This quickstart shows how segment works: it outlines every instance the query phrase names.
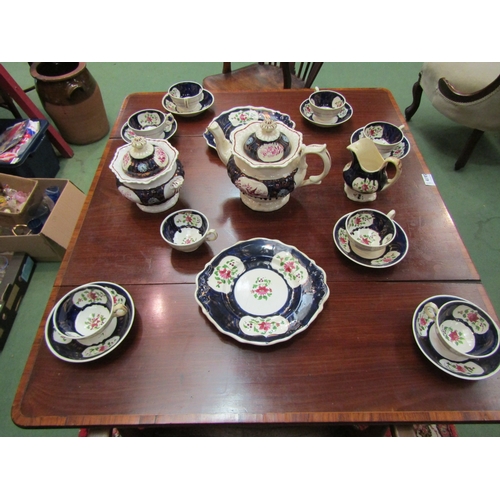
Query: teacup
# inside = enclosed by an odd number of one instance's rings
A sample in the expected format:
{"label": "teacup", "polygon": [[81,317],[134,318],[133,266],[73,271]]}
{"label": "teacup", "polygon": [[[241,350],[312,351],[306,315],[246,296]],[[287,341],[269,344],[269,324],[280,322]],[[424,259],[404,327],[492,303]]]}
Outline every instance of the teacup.
{"label": "teacup", "polygon": [[488,314],[476,305],[464,300],[455,300],[443,304],[440,308],[432,302],[427,303],[424,309],[426,314],[435,321],[436,332],[443,345],[456,354],[475,359],[481,359],[490,356],[496,352],[500,345],[498,327]]}
{"label": "teacup", "polygon": [[352,251],[361,257],[367,259],[376,259],[384,254],[388,245],[392,242],[396,235],[396,228],[393,219],[396,211],[392,210],[387,214],[373,209],[360,209],[349,214],[346,221],[345,226]]}
{"label": "teacup", "polygon": [[128,126],[136,135],[152,139],[157,139],[162,137],[165,130],[169,124],[167,120],[167,115],[161,111],[154,109],[143,109],[131,115],[128,120]]}
{"label": "teacup", "polygon": [[403,141],[404,135],[401,129],[402,128],[388,122],[380,121],[368,123],[363,129],[363,136],[372,140],[381,154],[385,156],[387,155]]}
{"label": "teacup", "polygon": [[209,228],[209,222],[205,215],[199,211],[188,209],[184,209],[175,212],[166,217],[162,223],[160,230],[162,238],[173,248],[185,252],[191,252],[199,248],[204,241],[213,241],[219,236],[215,230]]}
{"label": "teacup", "polygon": [[337,92],[329,90],[321,90],[316,86],[315,92],[310,95],[309,99],[309,103],[314,115],[314,118],[321,122],[330,123],[345,107],[346,101],[343,95]]}
{"label": "teacup", "polygon": [[113,318],[123,316],[127,313],[128,310],[126,305],[119,303],[115,304],[113,297],[108,289],[99,285],[93,284],[87,284],[74,289],[63,297],[55,306],[53,316],[53,326],[61,336],[70,339],[77,339],[88,338],[103,332],[110,324]]}
{"label": "teacup", "polygon": [[194,111],[203,98],[203,87],[198,82],[186,81],[184,82],[179,82],[174,84],[169,88],[168,93],[181,114],[183,112]]}

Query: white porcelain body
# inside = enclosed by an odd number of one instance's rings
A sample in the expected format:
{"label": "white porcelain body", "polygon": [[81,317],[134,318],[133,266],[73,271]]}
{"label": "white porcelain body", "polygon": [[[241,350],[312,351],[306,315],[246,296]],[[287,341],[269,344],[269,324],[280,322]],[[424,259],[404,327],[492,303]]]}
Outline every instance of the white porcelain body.
{"label": "white porcelain body", "polygon": [[351,249],[355,253],[363,258],[371,260],[376,259],[384,254],[388,245],[393,241],[396,235],[396,228],[393,219],[396,211],[392,210],[387,214],[374,209],[361,209],[353,212],[347,217],[345,225]]}
{"label": "white porcelain body", "polygon": [[309,100],[309,104],[313,112],[316,121],[327,123],[329,123],[341,112],[345,109],[346,100],[344,96],[337,92],[329,90],[320,90],[317,86],[315,92],[310,95]]}
{"label": "white porcelain body", "polygon": [[[218,123],[215,121],[209,125],[208,130],[214,135],[217,151],[221,160],[227,167],[230,178],[233,183],[240,191],[241,200],[250,208],[257,211],[274,211],[282,207],[288,202],[290,194],[294,189],[313,184],[320,184],[329,172],[331,167],[331,158],[325,144],[304,146],[301,133],[288,127],[280,122],[276,122],[278,130],[286,136],[290,143],[290,152],[284,159],[270,163],[261,162],[254,160],[248,156],[244,149],[245,143],[250,136],[260,129],[262,122],[251,122],[232,131],[229,140],[225,138],[224,134]],[[307,177],[307,167],[306,158],[307,154],[317,154],[323,161],[323,170],[320,174]],[[275,190],[273,185],[280,185]]]}
{"label": "white porcelain body", "polygon": [[[193,111],[203,98],[203,86],[196,82],[186,81],[188,82],[178,82],[172,85],[168,90],[168,94],[181,113],[182,110],[189,111]],[[178,90],[184,87],[188,87],[193,90],[188,96]]]}
{"label": "white porcelain body", "polygon": [[217,239],[218,234],[214,229],[210,229],[209,222],[206,216],[199,211],[187,209],[182,209],[168,215],[161,224],[160,231],[162,238],[174,249],[184,252],[192,252],[199,248],[205,241],[213,241]]}
{"label": "white porcelain body", "polygon": [[117,183],[118,189],[123,196],[135,203],[142,210],[146,212],[155,213],[162,212],[173,207],[178,200],[180,190],[184,182],[184,171],[178,159],[179,153],[167,140],[149,140],[153,145],[161,147],[165,152],[168,158],[167,166],[158,174],[142,179],[137,178],[130,175],[124,170],[123,165],[126,164],[126,155],[128,155],[130,150],[130,145],[123,146],[118,148],[112,161],[110,167],[117,179]]}

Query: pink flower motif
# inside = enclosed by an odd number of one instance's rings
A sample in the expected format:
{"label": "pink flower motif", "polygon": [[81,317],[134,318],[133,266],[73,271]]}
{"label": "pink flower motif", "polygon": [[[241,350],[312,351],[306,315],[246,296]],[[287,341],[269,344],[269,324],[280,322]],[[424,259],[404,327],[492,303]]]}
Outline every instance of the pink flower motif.
{"label": "pink flower motif", "polygon": [[456,330],[454,330],[450,332],[449,336],[451,341],[454,342],[458,341],[460,338],[460,336]]}
{"label": "pink flower motif", "polygon": [[270,322],[262,321],[258,326],[260,330],[266,331],[266,332],[270,329],[272,325]]}
{"label": "pink flower motif", "polygon": [[423,317],[421,317],[419,321],[419,322],[421,326],[425,326],[427,324],[427,320]]}
{"label": "pink flower motif", "polygon": [[370,243],[370,242],[369,238],[365,237],[362,237],[361,240],[361,242],[367,245],[371,244]]}
{"label": "pink flower motif", "polygon": [[227,269],[223,269],[219,271],[220,276],[224,279],[229,279],[231,275],[231,272]]}
{"label": "pink flower motif", "polygon": [[272,291],[271,290],[271,289],[263,285],[260,285],[256,290],[255,288],[255,293],[259,295],[265,295]]}
{"label": "pink flower motif", "polygon": [[284,268],[285,272],[290,273],[292,273],[295,268],[295,266],[294,262],[290,261],[284,264]]}
{"label": "pink flower motif", "polygon": [[472,322],[474,322],[478,321],[479,317],[477,313],[478,312],[472,311],[474,312],[469,312],[467,315],[467,319]]}
{"label": "pink flower motif", "polygon": [[459,372],[465,373],[466,371],[466,369],[461,365],[455,365],[456,370]]}

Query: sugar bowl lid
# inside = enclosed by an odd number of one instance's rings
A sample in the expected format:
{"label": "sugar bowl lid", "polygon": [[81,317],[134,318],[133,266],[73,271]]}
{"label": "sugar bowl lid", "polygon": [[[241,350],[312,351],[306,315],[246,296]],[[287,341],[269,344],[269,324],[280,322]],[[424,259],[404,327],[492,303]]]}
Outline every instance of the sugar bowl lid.
{"label": "sugar bowl lid", "polygon": [[156,175],[166,168],[169,163],[169,154],[158,144],[156,144],[140,136],[135,136],[132,139],[128,153],[123,158],[122,167],[125,173],[132,177],[140,179],[148,178]]}

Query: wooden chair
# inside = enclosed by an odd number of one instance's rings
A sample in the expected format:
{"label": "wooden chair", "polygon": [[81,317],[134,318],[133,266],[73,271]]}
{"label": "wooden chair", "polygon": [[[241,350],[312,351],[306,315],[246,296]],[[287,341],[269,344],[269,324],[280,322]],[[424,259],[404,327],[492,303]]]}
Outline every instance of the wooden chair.
{"label": "wooden chair", "polygon": [[261,62],[233,70],[230,62],[224,62],[222,74],[215,75],[206,77],[203,81],[203,87],[210,91],[235,91],[276,90],[296,88],[311,88],[313,83],[323,64],[322,62],[308,63],[295,63],[291,62],[271,63],[263,63]]}
{"label": "wooden chair", "polygon": [[477,143],[485,131],[500,131],[500,63],[424,63],[417,81],[413,87],[413,103],[404,110],[408,122],[416,112],[420,104],[423,93],[429,98],[433,106],[446,117],[461,125],[472,128],[472,132],[461,153],[455,165],[455,171],[463,168],[469,159]]}

